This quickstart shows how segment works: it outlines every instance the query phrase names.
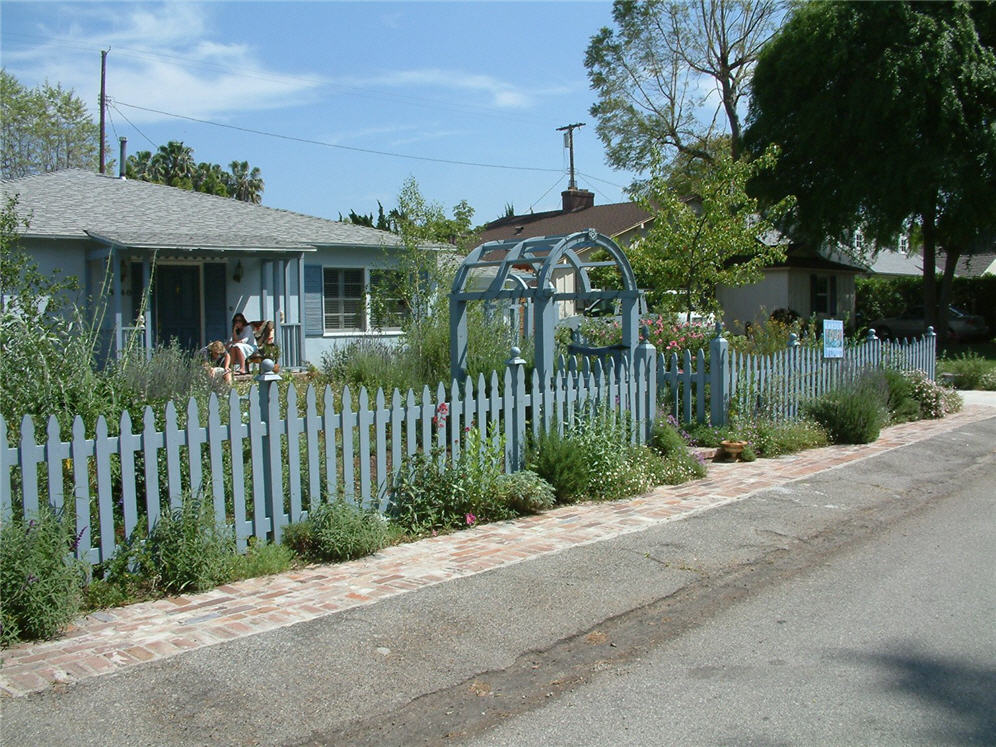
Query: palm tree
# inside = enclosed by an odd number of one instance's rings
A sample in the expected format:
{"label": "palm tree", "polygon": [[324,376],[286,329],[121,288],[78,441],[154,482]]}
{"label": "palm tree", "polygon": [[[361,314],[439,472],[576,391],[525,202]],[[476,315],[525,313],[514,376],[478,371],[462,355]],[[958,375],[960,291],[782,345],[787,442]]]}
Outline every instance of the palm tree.
{"label": "palm tree", "polygon": [[264,184],[259,167],[254,167],[250,170],[248,161],[232,161],[230,165],[231,172],[228,187],[229,195],[235,199],[260,205],[264,188]]}
{"label": "palm tree", "polygon": [[133,180],[152,181],[150,177],[150,164],[153,154],[149,151],[139,151],[134,154],[127,157],[126,162],[126,177]]}
{"label": "palm tree", "polygon": [[193,189],[196,191],[225,197],[229,196],[228,185],[228,175],[219,164],[210,164],[206,162],[198,163],[193,179]]}
{"label": "palm tree", "polygon": [[197,169],[193,156],[192,148],[186,146],[180,141],[171,141],[164,146],[160,146],[157,152],[152,156],[150,164],[150,180],[172,186],[188,189],[192,189],[194,176]]}

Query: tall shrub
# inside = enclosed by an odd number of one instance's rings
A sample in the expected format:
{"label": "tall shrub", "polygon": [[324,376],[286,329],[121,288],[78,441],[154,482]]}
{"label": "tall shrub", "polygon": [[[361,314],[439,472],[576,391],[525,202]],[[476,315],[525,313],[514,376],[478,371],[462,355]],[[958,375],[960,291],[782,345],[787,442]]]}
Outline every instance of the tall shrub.
{"label": "tall shrub", "polygon": [[84,577],[82,566],[70,555],[75,546],[75,535],[68,515],[57,515],[45,506],[36,517],[27,519],[17,518],[5,522],[0,529],[0,645],[7,646],[20,640],[31,640],[51,638],[62,630],[80,611],[82,582]]}

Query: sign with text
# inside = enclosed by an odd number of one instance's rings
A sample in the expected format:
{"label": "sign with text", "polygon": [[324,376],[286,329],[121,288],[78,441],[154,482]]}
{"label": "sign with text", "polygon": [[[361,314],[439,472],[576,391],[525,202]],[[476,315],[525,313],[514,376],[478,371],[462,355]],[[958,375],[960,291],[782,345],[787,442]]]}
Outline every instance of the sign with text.
{"label": "sign with text", "polygon": [[843,320],[823,319],[823,328],[824,358],[844,358],[844,329]]}

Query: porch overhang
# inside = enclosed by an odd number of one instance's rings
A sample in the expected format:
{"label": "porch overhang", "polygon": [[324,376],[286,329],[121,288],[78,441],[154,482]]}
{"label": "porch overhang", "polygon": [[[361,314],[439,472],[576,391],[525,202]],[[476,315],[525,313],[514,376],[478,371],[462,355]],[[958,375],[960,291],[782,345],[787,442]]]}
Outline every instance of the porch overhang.
{"label": "porch overhang", "polygon": [[[153,337],[151,311],[147,304],[131,326],[125,322],[122,294],[122,283],[128,262],[141,262],[141,283],[143,288],[150,285],[152,267],[157,263],[183,261],[221,262],[244,258],[260,262],[258,297],[261,311],[271,314],[277,340],[285,354],[284,365],[289,368],[299,365],[303,346],[303,295],[299,290],[292,294],[289,290],[293,273],[298,289],[302,287],[303,259],[305,255],[317,252],[319,247],[310,243],[280,240],[269,237],[217,234],[206,235],[153,232],[101,232],[87,230],[86,235],[99,245],[87,249],[86,256],[87,261],[105,260],[116,269],[108,273],[110,281],[110,307],[111,333],[117,355],[121,356],[128,334],[140,333],[143,347],[150,352],[157,341]],[[294,321],[286,318],[285,311],[293,310]]]}

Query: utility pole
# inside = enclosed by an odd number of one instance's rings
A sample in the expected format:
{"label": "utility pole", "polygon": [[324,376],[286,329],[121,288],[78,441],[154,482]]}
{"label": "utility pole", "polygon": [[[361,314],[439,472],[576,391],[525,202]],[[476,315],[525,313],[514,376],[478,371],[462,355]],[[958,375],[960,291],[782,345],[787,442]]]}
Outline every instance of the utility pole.
{"label": "utility pole", "polygon": [[568,147],[570,151],[570,169],[568,190],[576,190],[573,141],[573,130],[585,126],[585,123],[575,123],[556,128],[559,131],[566,131],[565,138],[565,147]]}
{"label": "utility pole", "polygon": [[100,139],[99,150],[99,174],[105,174],[105,117],[106,95],[106,63],[107,51],[101,49],[101,67],[100,96],[99,135]]}

